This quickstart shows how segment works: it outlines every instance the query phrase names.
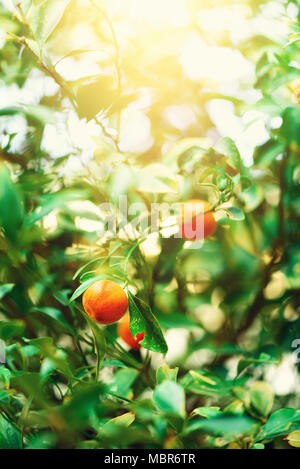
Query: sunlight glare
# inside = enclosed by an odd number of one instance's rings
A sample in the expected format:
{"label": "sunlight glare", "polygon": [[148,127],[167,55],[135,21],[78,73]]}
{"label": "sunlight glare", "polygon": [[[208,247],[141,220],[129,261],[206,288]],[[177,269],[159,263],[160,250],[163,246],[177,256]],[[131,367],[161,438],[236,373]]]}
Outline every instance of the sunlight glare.
{"label": "sunlight glare", "polygon": [[244,5],[234,5],[231,7],[224,8],[202,9],[200,12],[198,18],[198,23],[201,29],[214,32],[223,30],[242,29],[244,28],[244,21],[249,9]]}
{"label": "sunlight glare", "polygon": [[227,47],[210,46],[206,44],[199,34],[191,33],[184,44],[182,53],[180,57],[180,61],[187,75],[194,81],[200,80],[204,78],[213,80],[216,82],[229,82],[241,80],[250,81],[254,80],[254,66],[247,60],[243,56],[238,50],[234,50]]}
{"label": "sunlight glare", "polygon": [[118,0],[114,2],[114,10],[122,9],[132,20],[142,23],[151,24],[151,27],[155,28],[159,28],[164,25],[176,26],[180,27],[185,26],[189,20],[188,8],[187,10],[186,0]]}

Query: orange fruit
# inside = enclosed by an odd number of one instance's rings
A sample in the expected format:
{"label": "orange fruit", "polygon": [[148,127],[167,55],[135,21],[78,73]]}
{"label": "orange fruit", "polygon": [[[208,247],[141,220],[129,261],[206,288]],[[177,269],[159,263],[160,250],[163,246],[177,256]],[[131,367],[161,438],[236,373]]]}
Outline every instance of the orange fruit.
{"label": "orange fruit", "polygon": [[216,229],[217,225],[211,205],[207,201],[195,199],[192,199],[182,204],[181,214],[178,221],[179,223],[180,233],[183,239],[190,241],[199,240],[204,239],[213,234]]}
{"label": "orange fruit", "polygon": [[129,328],[130,320],[129,314],[127,314],[118,324],[117,330],[118,334],[118,336],[124,340],[130,347],[132,349],[139,350],[140,346],[139,342],[142,341],[145,335],[145,332],[139,333],[137,334],[136,339],[133,336]]}
{"label": "orange fruit", "polygon": [[115,282],[108,280],[102,280],[100,281],[96,281],[89,286],[85,291],[83,295],[82,302],[84,308],[87,314],[95,321],[101,324],[110,324],[119,320],[125,313],[128,307],[128,299],[126,294],[122,288]]}

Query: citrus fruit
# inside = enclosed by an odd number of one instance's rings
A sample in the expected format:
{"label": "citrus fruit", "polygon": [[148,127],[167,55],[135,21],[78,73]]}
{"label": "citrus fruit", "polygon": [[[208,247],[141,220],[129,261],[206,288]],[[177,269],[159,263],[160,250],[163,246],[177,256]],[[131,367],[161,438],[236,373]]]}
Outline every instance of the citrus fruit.
{"label": "citrus fruit", "polygon": [[82,300],[83,306],[87,314],[95,321],[101,324],[110,324],[119,320],[125,313],[128,307],[128,299],[126,293],[118,283],[108,280],[101,280],[93,282],[85,291]]}
{"label": "citrus fruit", "polygon": [[180,233],[183,239],[190,241],[199,240],[204,239],[213,234],[217,226],[217,225],[211,205],[207,201],[195,199],[193,199],[183,203],[181,210],[181,215],[178,220],[179,224]]}
{"label": "citrus fruit", "polygon": [[131,349],[135,349],[136,350],[140,348],[140,346],[139,342],[143,340],[145,333],[146,332],[138,333],[135,340],[129,328],[130,320],[129,314],[126,314],[118,324],[117,330],[118,332],[118,336],[124,340]]}

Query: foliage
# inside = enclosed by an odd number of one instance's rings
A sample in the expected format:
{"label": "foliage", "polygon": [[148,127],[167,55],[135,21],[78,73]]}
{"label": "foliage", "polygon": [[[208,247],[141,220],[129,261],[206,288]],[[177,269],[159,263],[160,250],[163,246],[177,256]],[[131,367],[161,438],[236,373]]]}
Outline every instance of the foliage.
{"label": "foliage", "polygon": [[[178,58],[179,41],[196,28],[200,2],[188,1],[191,17],[188,26],[143,31],[138,41],[131,36],[122,42],[116,32],[121,19],[116,11],[111,17],[106,1],[24,0],[15,3],[14,10],[0,9],[0,26],[8,35],[0,52],[1,88],[15,86],[24,91],[28,79],[38,73],[52,81],[53,94],[42,94],[38,101],[0,107],[0,226],[0,339],[5,341],[6,363],[0,366],[0,448],[226,448],[251,449],[299,447],[300,418],[299,401],[296,391],[284,396],[275,392],[267,381],[265,370],[277,366],[284,357],[295,352],[291,343],[300,338],[299,298],[300,140],[299,71],[300,18],[290,23],[291,37],[280,39],[254,34],[235,46],[229,33],[213,37],[215,46],[234,47],[256,65],[255,88],[261,98],[250,105],[246,98],[221,94],[206,78],[193,79],[185,74]],[[174,203],[196,198],[209,200],[214,209],[219,229],[197,249],[164,231],[169,220],[160,219],[157,235],[149,237],[143,222],[149,219],[151,203]],[[130,351],[117,339],[116,324],[102,327],[91,320],[82,309],[80,296],[95,279],[114,279],[128,291],[132,334],[145,332],[141,351]],[[252,109],[264,115],[269,138],[255,149],[252,165],[246,165],[235,142],[228,137],[211,140],[208,135],[218,135],[206,105],[213,99],[231,102],[239,116]],[[97,126],[93,159],[80,165],[79,171],[71,171],[70,161],[83,157],[84,150],[76,140],[65,154],[54,157],[44,144],[45,131],[64,115],[78,116],[78,123]],[[122,130],[137,102],[151,123],[151,141],[147,148],[128,150],[122,141]],[[105,201],[118,205],[119,196],[127,196],[128,205],[139,203],[139,210],[112,237],[104,235],[105,215],[98,207]],[[171,105],[190,107],[197,119],[183,130],[163,118],[164,109]],[[84,72],[87,55],[98,73],[68,77],[62,66],[65,61]],[[180,336],[187,334],[186,349],[173,360],[167,357],[178,345],[168,340],[173,330]],[[260,17],[263,1],[244,1],[250,20]],[[91,25],[88,40],[77,36],[82,23]],[[228,2],[201,2],[203,8],[228,7]],[[283,16],[287,15],[287,1],[278,2]],[[210,33],[201,31],[203,42],[211,43]],[[22,135],[17,126],[21,121],[26,128]]]}

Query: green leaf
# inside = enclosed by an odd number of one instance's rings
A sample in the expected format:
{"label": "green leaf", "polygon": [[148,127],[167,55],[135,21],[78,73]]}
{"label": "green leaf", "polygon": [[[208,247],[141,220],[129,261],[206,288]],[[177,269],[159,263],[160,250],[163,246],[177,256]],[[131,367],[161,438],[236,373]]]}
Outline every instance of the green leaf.
{"label": "green leaf", "polygon": [[193,420],[188,424],[184,432],[185,436],[197,431],[201,430],[217,436],[225,435],[223,436],[232,436],[248,434],[250,432],[255,429],[256,422],[252,419],[245,416],[231,416],[224,416],[205,419]]}
{"label": "green leaf", "polygon": [[139,374],[138,370],[131,368],[126,368],[119,370],[115,373],[113,381],[110,385],[110,390],[117,395],[123,397],[128,398],[131,393],[131,389],[133,384],[137,378]]}
{"label": "green leaf", "polygon": [[107,429],[107,426],[112,425],[116,425],[121,426],[125,428],[129,426],[134,422],[135,418],[135,414],[132,412],[128,412],[126,413],[121,415],[109,420],[109,421],[105,423],[105,424],[102,428],[100,434]]}
{"label": "green leaf", "polygon": [[110,249],[108,255],[104,256],[101,256],[91,260],[79,268],[75,273],[72,279],[75,280],[82,272],[95,263],[99,263],[101,265],[105,262],[122,246],[122,242],[117,242],[115,243],[111,243],[110,245]]}
{"label": "green leaf", "polygon": [[11,373],[9,369],[4,367],[5,366],[0,366],[0,382],[2,382],[3,383],[5,387],[9,387],[10,381]]}
{"label": "green leaf", "polygon": [[10,283],[6,284],[0,285],[0,300],[8,293],[14,288],[15,284],[13,283]]}
{"label": "green leaf", "polygon": [[153,397],[155,403],[159,410],[165,414],[169,415],[184,416],[185,412],[185,396],[183,388],[178,384],[173,381],[165,381],[157,387],[154,392]]}
{"label": "green leaf", "polygon": [[244,210],[248,212],[250,212],[254,210],[263,202],[264,198],[264,192],[261,186],[259,185],[254,185],[254,184],[248,189],[243,191],[238,194],[238,198],[241,200],[244,205]]}
{"label": "green leaf", "polygon": [[64,306],[69,306],[69,295],[70,291],[69,289],[65,289],[65,290],[58,291],[53,295],[56,300],[61,304]]}
{"label": "green leaf", "polygon": [[56,445],[56,439],[57,441],[56,435],[53,435],[55,434],[49,432],[49,433],[44,432],[36,435],[34,434],[30,436],[28,436],[28,444],[26,445],[26,449],[54,449]]}
{"label": "green leaf", "polygon": [[0,389],[0,404],[3,405],[3,404],[5,405],[9,405],[10,403],[10,397],[7,391],[2,389]]}
{"label": "green leaf", "polygon": [[201,327],[199,323],[196,321],[194,321],[185,315],[178,313],[172,312],[171,314],[167,314],[161,315],[158,319],[158,320],[160,324],[164,329],[183,328],[190,328],[197,327],[197,328]]}
{"label": "green leaf", "polygon": [[178,368],[177,367],[172,369],[166,364],[163,365],[157,369],[156,376],[156,384],[160,384],[164,381],[174,381],[176,382],[178,372]]}
{"label": "green leaf", "polygon": [[295,431],[286,436],[285,438],[291,446],[295,447],[300,448],[300,430],[296,430],[298,431]]}
{"label": "green leaf", "polygon": [[[41,124],[39,123],[45,124],[54,122],[54,111],[50,108],[46,106],[39,104],[34,105],[24,104],[25,105],[6,108],[0,109],[0,116],[5,116],[21,114],[28,118],[34,120],[36,124]],[[38,47],[34,41],[27,39],[26,42],[29,47],[34,51],[32,52],[38,53],[35,47]]]}
{"label": "green leaf", "polygon": [[45,43],[52,33],[62,18],[65,10],[70,1],[71,0],[43,0],[40,2],[34,0],[31,7],[27,13],[27,17],[36,40],[38,41],[41,46]]}
{"label": "green leaf", "polygon": [[92,265],[96,263],[99,263],[100,265],[104,263],[108,257],[109,256],[102,257],[104,256],[93,259],[84,265],[79,268],[75,273],[72,279],[75,280],[86,268],[91,266]]}
{"label": "green leaf", "polygon": [[31,339],[24,339],[27,343],[39,349],[43,354],[47,356],[49,349],[50,351],[53,345],[53,338],[51,337],[37,337],[39,338]]}
{"label": "green leaf", "polygon": [[72,302],[85,292],[84,291],[90,286],[90,285],[96,281],[101,280],[107,279],[116,280],[113,276],[105,275],[97,275],[99,276],[92,277],[87,280],[78,287],[73,294],[70,299],[70,303]]}
{"label": "green leaf", "polygon": [[179,141],[167,151],[163,157],[163,161],[168,167],[172,167],[177,168],[178,159],[185,154],[192,151],[198,152],[200,157],[206,152],[209,147],[208,139],[200,138],[188,138]]}
{"label": "green leaf", "polygon": [[241,171],[242,173],[243,168],[243,164],[239,151],[236,146],[234,142],[231,138],[227,137],[226,137],[222,139],[215,145],[214,150],[228,157],[229,159],[230,164],[236,169]]}
{"label": "green leaf", "polygon": [[42,380],[46,380],[51,373],[56,369],[56,363],[50,358],[45,358],[42,363],[40,370],[40,375]]}
{"label": "green leaf", "polygon": [[191,370],[182,378],[180,382],[185,389],[196,394],[202,395],[223,396],[227,396],[231,394],[232,387],[233,385],[233,381],[224,381],[219,377],[211,373],[209,373],[203,370],[197,371]]}
{"label": "green leaf", "polygon": [[43,306],[45,307],[40,306],[32,309],[32,311],[36,312],[40,312],[48,316],[58,322],[63,328],[65,330],[69,333],[74,334],[74,330],[73,329],[66,319],[63,314],[59,309],[53,307]]}
{"label": "green leaf", "polygon": [[29,117],[34,120],[38,123],[46,124],[55,122],[55,115],[53,109],[50,108],[46,106],[40,105],[30,105],[26,104],[28,105],[24,105],[24,113]]}
{"label": "green leaf", "polygon": [[0,116],[12,116],[18,114],[23,113],[23,110],[21,108],[15,107],[10,107],[6,108],[1,108],[0,111]]}
{"label": "green leaf", "polygon": [[80,118],[86,118],[89,120],[95,117],[101,110],[103,111],[109,108],[118,96],[113,76],[101,74],[102,75],[98,75],[81,78],[70,83],[74,92],[78,106],[78,113]]}
{"label": "green leaf", "polygon": [[244,403],[242,400],[238,399],[239,400],[235,400],[232,402],[227,406],[223,409],[224,414],[229,414],[234,415],[232,414],[239,415],[240,415],[244,413]]}
{"label": "green leaf", "polygon": [[0,321],[0,338],[5,341],[15,337],[19,337],[23,335],[24,334],[25,326],[24,322],[20,320],[12,320],[10,321]]}
{"label": "green leaf", "polygon": [[245,217],[244,213],[242,209],[238,207],[230,207],[225,209],[226,213],[230,219],[238,221],[241,221],[245,219]]}
{"label": "green leaf", "polygon": [[22,391],[26,396],[32,398],[36,404],[45,409],[47,402],[43,388],[41,382],[39,373],[19,371],[14,373],[16,374],[11,378],[11,386],[16,387]]}
{"label": "green leaf", "polygon": [[19,229],[23,220],[23,209],[21,196],[17,190],[16,185],[13,185],[8,171],[4,166],[0,170],[0,226],[2,225],[5,234],[13,243],[17,238]]}
{"label": "green leaf", "polygon": [[20,431],[17,430],[4,416],[0,414],[0,449],[21,449],[22,447],[22,439]]}
{"label": "green leaf", "polygon": [[55,365],[55,369],[56,369],[65,375],[70,379],[73,378],[73,373],[71,369],[72,363],[68,359],[67,353],[62,349],[53,345],[53,339],[50,337],[42,337],[34,339],[29,340],[27,339],[23,339],[30,345],[36,348],[38,348],[42,356],[50,359]]}
{"label": "green leaf", "polygon": [[66,202],[78,200],[84,200],[87,192],[79,190],[75,191],[67,190],[62,191],[50,194],[45,194],[39,197],[39,205],[37,209],[26,218],[26,226],[30,226],[38,221],[55,209],[62,207]]}
{"label": "green leaf", "polygon": [[199,416],[207,418],[211,418],[218,417],[222,415],[222,412],[219,407],[212,406],[214,407],[199,407],[194,409],[191,414],[193,416]]}
{"label": "green leaf", "polygon": [[19,25],[16,21],[14,21],[7,15],[2,15],[1,13],[0,18],[0,30],[1,30],[7,33],[16,33],[19,29],[20,26]]}
{"label": "green leaf", "polygon": [[248,449],[259,449],[257,450],[265,449],[265,448],[264,444],[258,443],[255,444]]}
{"label": "green leaf", "polygon": [[240,360],[238,364],[237,370],[237,374],[239,374],[250,365],[272,364],[274,364],[279,363],[278,359],[267,354],[261,353],[258,358],[252,358],[248,357]]}
{"label": "green leaf", "polygon": [[153,314],[150,307],[146,303],[135,296],[128,290],[129,309],[130,315],[130,330],[133,336],[136,337],[136,335],[145,332],[144,339],[139,343],[145,348],[157,352],[166,353],[168,349],[166,342],[157,320]]}
{"label": "green leaf", "polygon": [[262,416],[266,416],[270,413],[273,406],[274,398],[274,394],[272,389],[268,383],[261,381],[257,381],[251,386],[250,391],[250,400],[251,404],[256,411]]}
{"label": "green leaf", "polygon": [[96,378],[97,381],[98,379],[101,364],[104,358],[106,350],[106,341],[105,337],[104,332],[98,325],[95,321],[92,320],[84,310],[84,309],[80,307],[81,308],[77,307],[81,312],[85,318],[90,327],[93,334],[94,341],[97,357]]}
{"label": "green leaf", "polygon": [[128,365],[119,360],[106,360],[102,362],[102,366],[114,366],[122,368],[128,368]]}
{"label": "green leaf", "polygon": [[264,92],[268,91],[268,94],[272,95],[276,90],[287,83],[299,78],[299,71],[297,68],[291,67],[285,67],[285,71],[281,70],[281,74],[280,72],[275,76],[268,77],[267,79],[263,80],[262,84],[260,84],[260,88],[264,87]]}
{"label": "green leaf", "polygon": [[300,145],[300,111],[299,107],[289,107],[284,110],[282,116],[283,122],[281,128],[281,134],[285,140],[286,144],[296,144],[299,149]]}
{"label": "green leaf", "polygon": [[280,409],[273,413],[263,427],[261,432],[257,438],[256,438],[255,442],[263,440],[270,440],[278,436],[287,434],[295,422],[300,422],[300,410],[286,408],[284,409]]}
{"label": "green leaf", "polygon": [[283,143],[273,139],[269,139],[266,143],[255,148],[254,156],[254,160],[256,164],[263,168],[269,168],[274,162],[277,156],[284,152],[285,147]]}
{"label": "green leaf", "polygon": [[77,431],[81,433],[87,428],[91,428],[94,423],[96,418],[97,425],[99,425],[99,420],[96,416],[97,408],[98,410],[102,399],[106,389],[105,384],[97,382],[99,383],[85,383],[85,385],[76,387],[71,398],[63,405],[58,410],[59,414],[57,415],[67,424],[67,428],[72,430],[72,432]]}
{"label": "green leaf", "polygon": [[264,97],[254,104],[253,104],[252,108],[259,112],[262,112],[272,117],[279,117],[284,107],[282,104],[272,98],[272,96],[264,96]]}

